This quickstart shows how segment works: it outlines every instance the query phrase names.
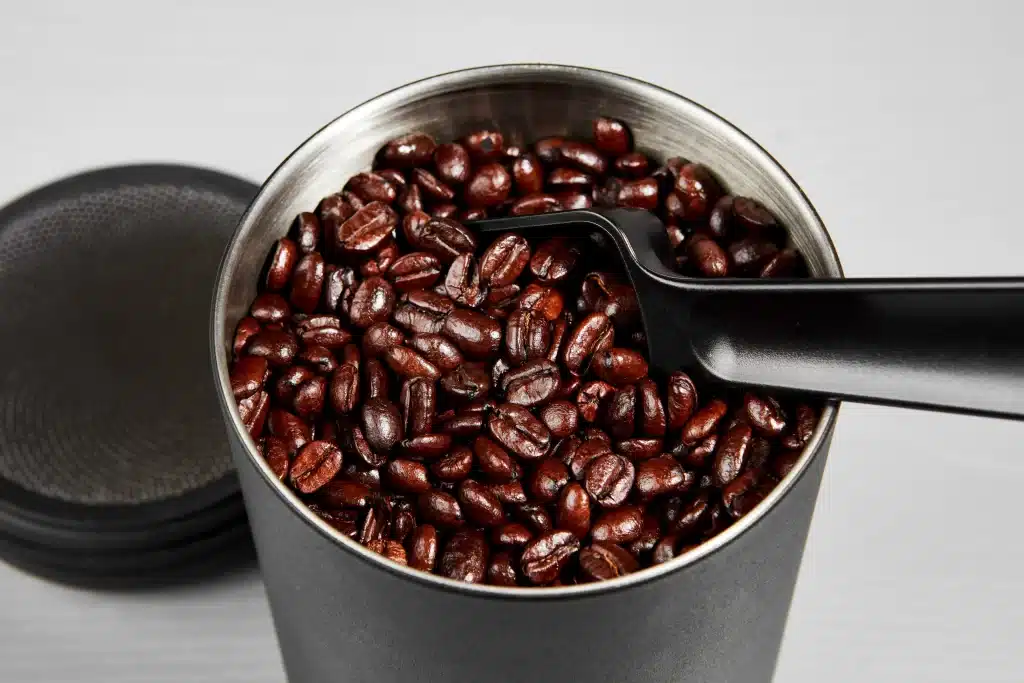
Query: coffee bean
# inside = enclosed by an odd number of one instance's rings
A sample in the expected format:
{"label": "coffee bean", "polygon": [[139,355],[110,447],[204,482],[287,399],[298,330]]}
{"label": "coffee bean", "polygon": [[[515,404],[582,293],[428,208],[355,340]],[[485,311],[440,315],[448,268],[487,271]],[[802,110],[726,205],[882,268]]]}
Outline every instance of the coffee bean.
{"label": "coffee bean", "polygon": [[445,318],[455,310],[455,304],[449,299],[432,291],[423,290],[410,292],[404,295],[401,302],[396,307],[392,318],[396,324],[408,331],[415,334],[426,333],[437,334],[443,329]]}
{"label": "coffee bean", "polygon": [[705,438],[716,428],[728,409],[727,403],[719,399],[712,399],[709,403],[696,412],[685,424],[683,428],[683,442],[688,445],[693,445]]}
{"label": "coffee bean", "polygon": [[781,453],[771,462],[771,472],[779,479],[785,478],[798,462],[802,454],[800,450],[788,450]]}
{"label": "coffee bean", "polygon": [[492,482],[500,482],[513,481],[521,477],[521,468],[512,458],[505,449],[493,440],[485,436],[478,436],[473,443],[473,452],[481,472]]}
{"label": "coffee bean", "polygon": [[478,168],[473,175],[466,186],[465,197],[468,204],[472,207],[484,208],[497,206],[507,199],[512,188],[512,178],[508,171],[499,163],[489,163]]}
{"label": "coffee bean", "polygon": [[421,190],[419,185],[411,184],[406,187],[401,193],[398,199],[398,207],[404,212],[408,214],[416,212],[422,212],[424,209],[424,203]]}
{"label": "coffee bean", "polygon": [[655,457],[662,453],[664,443],[662,439],[658,438],[631,438],[617,441],[614,445],[614,451],[627,458],[634,461],[644,460]]}
{"label": "coffee bean", "polygon": [[[614,171],[616,174],[630,178],[639,178],[645,176],[649,170],[650,162],[648,158],[643,153],[637,152],[631,152],[622,155],[615,159],[613,166]],[[658,190],[657,179],[651,177],[655,183],[656,193]]]}
{"label": "coffee bean", "polygon": [[500,287],[512,284],[525,269],[530,260],[530,250],[527,241],[522,237],[513,233],[509,233],[500,237],[487,248],[480,260],[480,276],[488,287]]}
{"label": "coffee bean", "polygon": [[590,499],[583,486],[575,482],[570,482],[562,490],[558,500],[556,522],[558,528],[568,531],[581,540],[585,538],[590,531],[591,521],[591,508]]}
{"label": "coffee bean", "polygon": [[542,313],[527,309],[520,309],[510,314],[506,325],[505,346],[509,358],[515,365],[521,365],[531,360],[543,359],[550,343],[550,328],[547,320]]}
{"label": "coffee bean", "polygon": [[384,359],[390,369],[398,376],[404,378],[423,377],[433,382],[440,378],[440,371],[432,364],[415,351],[405,346],[391,346],[384,354]]}
{"label": "coffee bean", "polygon": [[614,337],[614,329],[610,318],[602,313],[591,313],[584,318],[572,331],[567,339],[563,354],[563,361],[569,370],[577,372],[585,368],[591,356],[600,351],[612,348]]}
{"label": "coffee bean", "polygon": [[500,483],[491,484],[489,488],[492,494],[500,501],[504,504],[513,505],[526,503],[527,499],[526,494],[520,481],[509,481]]}
{"label": "coffee bean", "polygon": [[581,576],[586,581],[598,581],[611,579],[631,573],[639,569],[639,564],[633,556],[618,545],[605,543],[593,543],[591,546],[580,551],[579,559]]}
{"label": "coffee bean", "polygon": [[631,437],[634,433],[636,421],[636,386],[626,386],[615,391],[603,405],[602,423],[613,437],[621,440]]}
{"label": "coffee bean", "polygon": [[272,436],[267,436],[262,441],[260,447],[261,453],[274,474],[282,482],[286,480],[290,467],[289,450],[288,445],[283,439]]}
{"label": "coffee bean", "polygon": [[304,347],[298,355],[297,360],[309,366],[318,374],[325,375],[329,375],[335,371],[338,365],[337,361],[329,348],[319,345],[313,344]]}
{"label": "coffee bean", "polygon": [[379,360],[370,358],[364,365],[364,395],[366,399],[371,399],[379,397],[387,397],[389,390],[388,374]]}
{"label": "coffee bean", "polygon": [[442,372],[451,372],[464,362],[460,351],[451,341],[439,334],[415,334],[408,342],[410,348],[416,351]]}
{"label": "coffee bean", "polygon": [[392,140],[383,147],[378,156],[379,160],[385,167],[410,168],[428,164],[436,148],[436,143],[432,137],[424,133],[411,133]]}
{"label": "coffee bean", "polygon": [[394,489],[401,492],[414,494],[425,493],[431,489],[427,468],[421,463],[409,460],[392,460],[388,465],[386,471],[386,483]]}
{"label": "coffee bean", "polygon": [[542,358],[538,358],[505,373],[502,379],[502,389],[508,402],[528,407],[546,404],[558,392],[560,384],[560,375],[558,367],[552,362]]}
{"label": "coffee bean", "polygon": [[465,183],[470,175],[470,156],[465,147],[457,143],[446,143],[436,147],[434,154],[434,165],[440,178],[446,183],[457,186]]}
{"label": "coffee bean", "polygon": [[402,410],[405,434],[412,436],[430,433],[432,429],[433,418],[436,407],[435,383],[426,377],[420,376],[408,379],[402,386],[400,401]]}
{"label": "coffee bean", "polygon": [[791,432],[783,436],[780,442],[783,448],[794,450],[800,450],[809,442],[817,425],[818,417],[814,409],[805,404],[798,404],[795,411],[795,419]]}
{"label": "coffee bean", "polygon": [[473,252],[476,246],[475,237],[462,225],[449,217],[428,217],[424,214],[411,213],[406,216],[403,223],[403,231],[410,244],[418,250],[425,251],[435,255],[444,263],[451,263],[459,254]]}
{"label": "coffee bean", "polygon": [[444,528],[452,528],[462,526],[464,522],[461,508],[457,500],[449,494],[442,491],[432,490],[420,495],[417,500],[418,510],[421,518],[431,524]]}
{"label": "coffee bean", "polygon": [[728,254],[730,262],[730,272],[735,275],[746,275],[759,273],[779,251],[777,246],[766,240],[758,238],[745,238],[732,243],[728,248]]}
{"label": "coffee bean", "polygon": [[582,171],[571,168],[560,167],[554,169],[548,174],[547,181],[547,185],[554,191],[583,191],[588,189],[594,182],[593,177]]}
{"label": "coffee bean", "polygon": [[291,285],[290,303],[297,309],[305,313],[312,313],[316,308],[319,302],[324,281],[324,261],[320,254],[314,252],[305,255],[300,259],[294,270]]}
{"label": "coffee bean", "polygon": [[461,305],[473,308],[479,307],[484,301],[488,290],[487,285],[481,282],[480,268],[475,257],[471,254],[461,254],[451,264],[445,279],[445,286],[447,294],[452,300]]}
{"label": "coffee bean", "polygon": [[688,163],[679,170],[676,182],[676,190],[683,195],[685,206],[685,219],[692,221],[697,221],[706,219],[713,205],[722,194],[720,185],[709,170],[704,165],[693,163]]}
{"label": "coffee bean", "polygon": [[592,146],[584,142],[572,140],[566,140],[560,146],[558,155],[560,161],[588,173],[596,175],[604,175],[607,169],[607,163],[603,156]]}
{"label": "coffee bean", "polygon": [[323,412],[327,393],[327,378],[316,376],[297,387],[293,401],[293,407],[296,414],[300,417],[306,419],[311,419]]}
{"label": "coffee bean", "polygon": [[685,372],[677,371],[670,374],[667,381],[666,407],[667,419],[667,428],[671,431],[677,431],[683,428],[692,415],[697,403],[697,390],[692,380]]}
{"label": "coffee bean", "polygon": [[655,514],[649,512],[644,514],[642,529],[638,538],[627,546],[629,552],[638,557],[652,551],[662,536],[661,524],[658,518]]}
{"label": "coffee bean", "polygon": [[785,430],[787,425],[786,418],[779,403],[772,397],[762,397],[752,393],[747,393],[744,397],[744,404],[746,415],[752,426],[762,433],[773,437],[782,434]]}
{"label": "coffee bean", "polygon": [[588,437],[581,440],[575,449],[566,448],[562,458],[569,468],[571,473],[575,479],[580,480],[584,479],[587,466],[595,459],[611,452],[609,441],[599,438]]}
{"label": "coffee bean", "polygon": [[503,546],[521,548],[529,543],[533,537],[533,533],[523,524],[515,522],[511,522],[495,527],[491,534],[491,540],[494,545]]}
{"label": "coffee bean", "polygon": [[380,322],[370,325],[366,330],[362,339],[362,351],[368,357],[376,357],[381,355],[391,348],[405,343],[405,336],[400,330],[385,322]]}
{"label": "coffee bean", "polygon": [[240,359],[233,364],[230,374],[230,381],[233,394],[237,401],[251,396],[264,387],[269,377],[270,371],[266,358],[255,356],[248,356]]}
{"label": "coffee bean", "polygon": [[551,433],[552,437],[559,439],[568,436],[577,430],[579,414],[575,405],[565,400],[559,400],[547,404],[539,411],[538,416]]}
{"label": "coffee bean", "polygon": [[465,446],[457,446],[446,456],[430,465],[430,469],[434,476],[444,482],[458,482],[469,476],[473,466],[473,452]]}
{"label": "coffee bean", "polygon": [[512,511],[516,518],[523,523],[537,535],[543,535],[551,532],[554,527],[550,516],[546,509],[543,505],[536,503],[524,503],[514,507]]}
{"label": "coffee bean", "polygon": [[291,309],[288,303],[283,296],[273,293],[264,293],[257,296],[254,300],[250,308],[250,315],[261,324],[274,323],[279,323],[287,319],[291,316]]}
{"label": "coffee bean", "polygon": [[349,317],[353,325],[362,328],[367,328],[376,323],[387,321],[395,307],[395,298],[394,291],[389,283],[379,276],[366,278],[355,291],[351,305]]}
{"label": "coffee bean", "polygon": [[433,571],[436,565],[439,543],[439,537],[436,528],[429,524],[420,524],[412,533],[407,543],[408,551],[407,555],[409,567],[429,572]]}
{"label": "coffee bean", "polygon": [[416,168],[411,173],[411,181],[422,190],[423,194],[431,201],[437,203],[451,202],[455,195],[454,191],[431,173],[425,169],[421,168]]}
{"label": "coffee bean", "polygon": [[518,577],[513,556],[508,551],[503,551],[494,554],[491,558],[487,573],[487,583],[493,585],[511,587],[517,585]]}
{"label": "coffee bean", "polygon": [[454,342],[461,352],[472,358],[487,358],[496,354],[501,345],[502,333],[501,325],[497,321],[482,313],[468,309],[456,309],[444,319],[440,332]]}
{"label": "coffee bean", "polygon": [[738,424],[726,432],[718,446],[714,459],[713,470],[716,484],[721,487],[726,485],[735,479],[743,469],[752,433],[750,426],[743,424]]}
{"label": "coffee bean", "polygon": [[467,478],[458,485],[458,499],[465,515],[472,523],[486,527],[498,525],[504,521],[505,516],[501,503],[486,486]]}
{"label": "coffee bean", "polygon": [[361,412],[361,427],[371,448],[379,452],[387,452],[396,444],[403,439],[403,429],[401,417],[398,408],[391,402],[382,398],[368,399],[363,405]]}
{"label": "coffee bean", "polygon": [[652,380],[648,378],[640,381],[637,385],[637,390],[640,412],[640,422],[639,426],[641,433],[650,436],[663,436],[666,430],[666,421],[665,410],[659,395],[658,385]]}
{"label": "coffee bean", "polygon": [[387,458],[384,452],[378,452],[373,449],[360,425],[346,420],[341,430],[341,437],[340,442],[346,452],[353,454],[368,468],[379,468],[387,462]]}
{"label": "coffee bean", "polygon": [[625,207],[652,210],[657,209],[659,201],[659,188],[656,179],[648,177],[639,179],[626,181],[621,185],[616,198],[616,204]]}
{"label": "coffee bean", "polygon": [[555,580],[580,548],[580,540],[568,531],[553,531],[534,539],[525,547],[520,561],[523,575],[531,582],[537,585],[549,583]]}
{"label": "coffee bean", "polygon": [[259,323],[253,317],[245,317],[240,320],[236,328],[232,346],[233,354],[237,357],[241,355],[246,349],[249,343],[254,336],[259,333],[261,328]]}
{"label": "coffee bean", "polygon": [[623,122],[605,117],[599,117],[593,121],[593,136],[595,147],[602,153],[615,156],[625,154],[632,149],[632,139],[629,130]]}
{"label": "coffee bean", "polygon": [[277,292],[284,289],[291,280],[292,274],[298,260],[299,249],[295,242],[287,238],[281,238],[275,245],[268,260],[264,285],[269,292]]}
{"label": "coffee bean", "polygon": [[292,465],[289,477],[296,489],[305,494],[313,493],[326,484],[341,470],[342,462],[342,452],[336,445],[325,441],[313,441],[304,445],[298,452]]}
{"label": "coffee bean", "polygon": [[595,352],[590,367],[599,378],[611,384],[620,386],[634,384],[647,376],[648,366],[646,361],[640,353],[630,349],[614,347]]}
{"label": "coffee bean", "polygon": [[368,204],[375,202],[386,204],[394,202],[397,197],[397,189],[383,177],[375,173],[364,172],[352,176],[346,184],[344,189],[351,192]]}
{"label": "coffee bean", "polygon": [[387,277],[396,289],[403,292],[429,288],[439,279],[441,272],[441,263],[435,255],[427,252],[415,252],[398,257],[387,270]]}
{"label": "coffee bean", "polygon": [[598,504],[605,508],[619,507],[626,499],[633,486],[635,477],[635,468],[631,462],[619,455],[608,453],[596,458],[587,465],[585,472],[585,489]]}
{"label": "coffee bean", "polygon": [[527,195],[536,194],[542,192],[544,178],[541,164],[535,155],[527,153],[514,161],[512,170],[516,192],[521,195]]}
{"label": "coffee bean", "polygon": [[440,562],[440,573],[448,578],[471,583],[482,583],[485,578],[489,555],[489,549],[486,538],[482,532],[474,530],[461,530],[454,533],[445,546]]}
{"label": "coffee bean", "polygon": [[435,206],[430,216],[435,219],[454,219],[459,213],[458,205],[451,203],[443,203]]}
{"label": "coffee bean", "polygon": [[467,135],[464,140],[464,144],[471,157],[478,161],[487,161],[497,159],[503,155],[504,147],[504,138],[501,132],[494,130],[480,130]]}
{"label": "coffee bean", "polygon": [[353,336],[343,327],[339,318],[333,315],[313,315],[298,322],[295,329],[304,343],[308,345],[316,345],[331,349],[341,348],[349,343]]}
{"label": "coffee bean", "polygon": [[574,269],[581,255],[577,246],[561,238],[557,238],[544,241],[538,245],[530,261],[530,269],[534,276],[546,282],[557,282],[565,279]]}
{"label": "coffee bean", "polygon": [[473,401],[486,396],[490,389],[490,378],[483,366],[476,364],[464,363],[441,378],[441,388],[448,394],[460,401]]}
{"label": "coffee bean", "polygon": [[641,507],[630,505],[608,510],[595,521],[591,530],[591,536],[595,542],[620,543],[627,543],[637,540],[643,528],[643,515]]}
{"label": "coffee bean", "polygon": [[554,196],[561,205],[562,210],[578,210],[591,208],[593,204],[590,194],[577,191],[558,192]]}
{"label": "coffee bean", "polygon": [[450,452],[452,443],[452,435],[441,433],[431,433],[414,436],[401,441],[398,445],[399,454],[409,458],[420,460],[435,460]]}
{"label": "coffee bean", "polygon": [[718,436],[715,434],[711,434],[695,445],[685,456],[684,461],[689,466],[698,469],[704,469],[709,463],[717,448],[718,442]]}
{"label": "coffee bean", "polygon": [[535,467],[529,481],[529,490],[535,500],[547,503],[554,502],[558,497],[563,487],[569,483],[569,473],[567,468],[560,460],[553,458],[543,458]]}
{"label": "coffee bean", "polygon": [[522,458],[530,460],[539,459],[547,453],[550,447],[550,433],[543,423],[525,408],[514,404],[506,403],[497,407],[488,418],[487,423],[491,436],[506,448]]}
{"label": "coffee bean", "polygon": [[271,434],[282,439],[288,444],[290,452],[295,453],[312,439],[312,430],[308,424],[293,414],[280,409],[269,410],[268,421],[268,426]]}
{"label": "coffee bean", "polygon": [[580,417],[587,422],[594,422],[602,412],[605,400],[615,392],[615,388],[606,382],[600,381],[593,381],[582,384],[577,395],[577,406]]}
{"label": "coffee bean", "polygon": [[736,218],[748,229],[754,231],[762,231],[777,227],[777,222],[773,214],[762,204],[753,198],[745,197],[736,197],[733,208]]}
{"label": "coffee bean", "polygon": [[689,257],[699,270],[704,277],[726,277],[729,273],[729,258],[725,251],[711,238],[703,236],[699,236],[688,240]]}
{"label": "coffee bean", "polygon": [[686,472],[678,462],[670,456],[646,459],[637,466],[635,484],[638,499],[642,502],[646,502],[663,495],[681,493],[694,484],[696,479],[695,475]]}
{"label": "coffee bean", "polygon": [[676,547],[679,541],[678,536],[671,534],[659,540],[652,552],[652,565],[662,564],[672,559],[676,556]]}

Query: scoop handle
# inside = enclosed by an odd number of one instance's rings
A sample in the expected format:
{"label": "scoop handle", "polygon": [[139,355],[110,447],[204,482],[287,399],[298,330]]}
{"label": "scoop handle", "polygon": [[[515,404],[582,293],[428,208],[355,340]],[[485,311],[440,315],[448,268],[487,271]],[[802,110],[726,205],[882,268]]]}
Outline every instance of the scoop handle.
{"label": "scoop handle", "polygon": [[983,278],[979,279],[913,279],[817,280],[735,283],[707,287],[692,304],[688,335],[696,358],[709,374],[727,382],[814,393],[857,401],[1024,420],[1024,278]]}

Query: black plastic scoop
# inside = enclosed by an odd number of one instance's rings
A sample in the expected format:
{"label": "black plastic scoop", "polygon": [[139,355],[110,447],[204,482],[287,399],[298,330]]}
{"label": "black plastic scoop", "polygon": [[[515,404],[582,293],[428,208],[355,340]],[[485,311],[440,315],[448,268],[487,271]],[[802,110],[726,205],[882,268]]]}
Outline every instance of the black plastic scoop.
{"label": "black plastic scoop", "polygon": [[482,233],[512,231],[528,236],[592,236],[617,247],[636,292],[646,332],[651,365],[664,370],[680,368],[702,372],[722,382],[804,392],[858,401],[1024,420],[1024,278],[769,280],[726,279],[710,280],[682,277],[665,266],[658,255],[670,253],[664,228],[658,218],[645,210],[611,209],[574,211],[478,221],[468,225]]}

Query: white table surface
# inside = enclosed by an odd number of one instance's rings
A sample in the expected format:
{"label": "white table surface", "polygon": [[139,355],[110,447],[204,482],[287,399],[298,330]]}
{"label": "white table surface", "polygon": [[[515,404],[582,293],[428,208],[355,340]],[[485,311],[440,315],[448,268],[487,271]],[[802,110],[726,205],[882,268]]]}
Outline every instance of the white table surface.
{"label": "white table surface", "polygon": [[[592,2],[282,2],[31,1],[0,5],[0,198],[11,197],[71,172],[106,164],[166,160],[209,165],[260,181],[312,130],[368,97],[413,79],[464,66],[515,61],[551,61],[595,66],[634,75],[686,94],[729,118],[769,149],[803,185],[834,236],[849,275],[1007,275],[1024,273],[1023,157],[1024,63],[1020,3],[1006,2],[682,2],[614,2],[603,12]],[[866,681],[1021,681],[1024,609],[1019,501],[1024,485],[1021,424],[847,405],[843,409],[815,516],[776,679],[780,683]],[[0,565],[0,681],[138,683],[196,681],[281,683],[283,676],[262,584],[255,570],[165,592],[109,595],[56,587]]]}

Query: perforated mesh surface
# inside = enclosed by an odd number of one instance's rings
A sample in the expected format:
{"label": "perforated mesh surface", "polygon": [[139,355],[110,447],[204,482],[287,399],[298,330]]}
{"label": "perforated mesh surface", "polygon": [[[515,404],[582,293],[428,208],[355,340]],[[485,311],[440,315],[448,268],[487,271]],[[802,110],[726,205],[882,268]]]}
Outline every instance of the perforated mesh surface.
{"label": "perforated mesh surface", "polygon": [[172,166],[147,166],[100,171],[71,179],[30,195],[0,213],[0,476],[28,490],[64,501],[91,504],[137,504],[169,499],[218,480],[231,470],[227,439],[213,387],[208,348],[208,328],[212,289],[221,254],[255,187],[220,174]]}

